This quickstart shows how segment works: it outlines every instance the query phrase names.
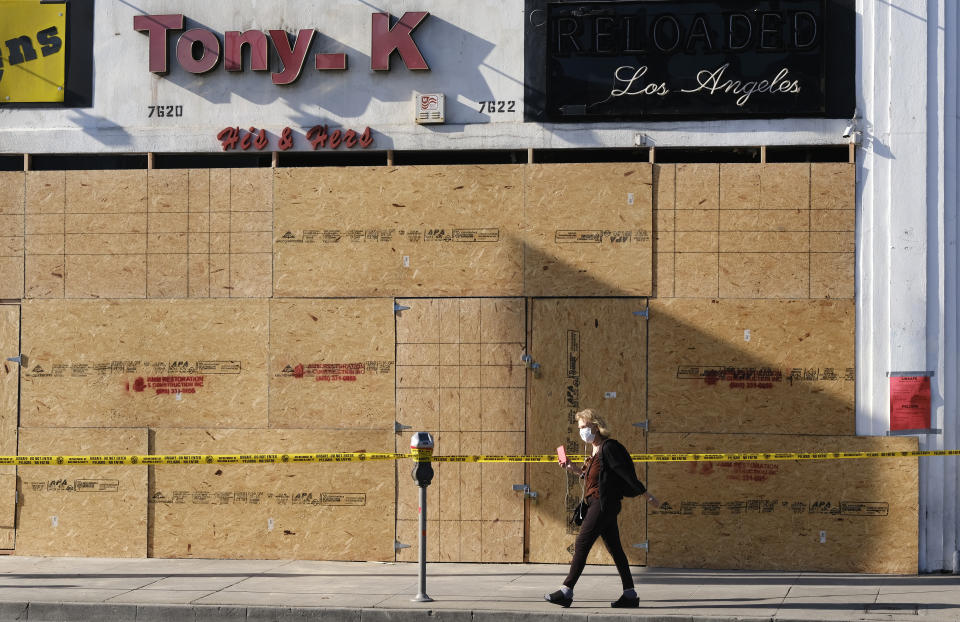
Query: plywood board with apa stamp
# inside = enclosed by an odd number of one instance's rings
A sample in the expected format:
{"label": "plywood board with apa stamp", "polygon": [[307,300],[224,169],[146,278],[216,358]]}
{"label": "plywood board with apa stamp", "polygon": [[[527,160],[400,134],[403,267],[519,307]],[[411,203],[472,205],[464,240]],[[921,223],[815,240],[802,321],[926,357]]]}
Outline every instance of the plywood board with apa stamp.
{"label": "plywood board with apa stamp", "polygon": [[21,425],[28,427],[88,426],[93,427],[267,427],[268,300],[87,301],[28,300],[23,305],[23,352],[26,357],[21,376]]}
{"label": "plywood board with apa stamp", "polygon": [[652,164],[635,163],[541,164],[525,166],[524,244],[524,293],[529,296],[643,296],[651,294],[653,285],[652,254]]}
{"label": "plywood board with apa stamp", "polygon": [[[164,558],[275,559],[311,559],[365,561],[394,561],[396,468],[393,461],[327,463],[258,465],[168,465],[155,467],[150,489],[151,540],[149,556]],[[203,453],[219,454],[297,452],[391,452],[394,447],[394,431],[341,430],[334,433],[316,430],[167,430],[155,431],[155,452],[164,454]]]}
{"label": "plywood board with apa stamp", "polygon": [[[396,323],[398,421],[412,430],[434,433],[437,454],[477,454],[518,455],[523,453],[525,376],[524,362],[526,309],[525,300],[516,298],[466,299],[400,299]],[[428,516],[439,537],[430,557],[439,561],[516,562],[523,561],[523,494],[512,487],[523,482],[523,465],[503,463],[479,464],[435,464],[436,477],[428,492],[428,507],[435,508]],[[416,544],[418,491],[409,478],[409,469],[401,464],[398,493],[397,532],[401,543]],[[398,551],[397,560],[415,561],[416,548]]]}
{"label": "plywood board with apa stamp", "polygon": [[275,300],[270,302],[270,428],[342,428],[392,430],[395,418],[395,369],[394,302],[392,298],[308,300]]}
{"label": "plywood board with apa stamp", "polygon": [[713,300],[652,299],[650,313],[650,378],[649,401],[651,431],[665,432],[786,433],[805,434],[854,434],[855,356],[855,306],[852,300]]}
{"label": "plywood board with apa stamp", "polygon": [[[894,458],[775,461],[711,461],[651,464],[649,468],[651,492],[664,503],[658,511],[651,508],[648,518],[649,564],[664,567],[913,574],[917,572],[918,502],[918,458]],[[750,434],[679,434],[650,432],[650,453],[679,453],[916,451],[916,438]]]}
{"label": "plywood board with apa stamp", "polygon": [[[18,466],[20,501],[18,512],[16,551],[17,555],[99,557],[147,557],[147,491],[148,473],[146,467],[85,465],[65,466]],[[57,429],[20,429],[19,447],[21,455],[143,455],[148,453],[148,429],[73,428],[62,427]]]}
{"label": "plywood board with apa stamp", "polygon": [[[551,454],[562,444],[569,454],[585,454],[588,450],[579,435],[575,414],[582,409],[595,409],[609,425],[613,436],[633,453],[642,453],[646,446],[644,430],[638,426],[646,420],[647,298],[625,298],[621,299],[534,299],[531,304],[529,398],[526,450],[528,454]],[[529,503],[529,561],[545,563],[565,563],[569,561],[577,531],[568,521],[571,511],[582,495],[581,480],[552,463],[528,465],[529,485],[538,496]],[[645,510],[642,503],[627,499],[620,517],[621,534],[631,564],[645,564],[645,552],[631,545],[645,541]],[[611,563],[610,556],[598,546],[588,559],[592,563]],[[641,466],[636,470],[642,481],[645,469]]]}
{"label": "plywood board with apa stamp", "polygon": [[518,295],[522,293],[522,247],[520,236],[523,196],[523,168],[519,165],[487,166],[422,166],[359,168],[283,169],[276,172],[275,239],[275,293],[280,296],[313,297],[413,295],[421,296]]}

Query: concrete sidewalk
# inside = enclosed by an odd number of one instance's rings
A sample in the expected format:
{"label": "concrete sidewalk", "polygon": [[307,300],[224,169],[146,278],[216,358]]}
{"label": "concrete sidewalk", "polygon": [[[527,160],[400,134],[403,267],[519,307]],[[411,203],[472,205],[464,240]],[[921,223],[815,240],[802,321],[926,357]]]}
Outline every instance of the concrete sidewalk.
{"label": "concrete sidewalk", "polygon": [[417,589],[417,565],[406,563],[366,563],[291,561],[41,558],[0,556],[0,620],[63,621],[294,621],[404,622],[425,619],[461,622],[595,620],[805,620],[960,620],[960,577],[952,575],[903,576],[659,569],[635,568],[641,609],[616,611],[608,606],[619,594],[619,582],[614,567],[589,566],[577,587],[574,605],[566,610],[542,601],[543,593],[556,589],[566,574],[566,566],[522,564],[428,564],[427,592],[436,602],[411,603]]}

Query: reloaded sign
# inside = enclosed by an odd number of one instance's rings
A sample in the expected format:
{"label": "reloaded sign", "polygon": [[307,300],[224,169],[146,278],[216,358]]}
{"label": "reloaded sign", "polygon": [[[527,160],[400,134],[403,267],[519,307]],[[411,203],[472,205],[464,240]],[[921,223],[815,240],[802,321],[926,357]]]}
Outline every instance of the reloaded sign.
{"label": "reloaded sign", "polygon": [[845,27],[853,17],[853,0],[741,0],[724,2],[708,1],[548,3],[546,11],[546,117],[555,121],[591,119],[689,118],[821,116],[850,117],[854,103],[854,29]]}

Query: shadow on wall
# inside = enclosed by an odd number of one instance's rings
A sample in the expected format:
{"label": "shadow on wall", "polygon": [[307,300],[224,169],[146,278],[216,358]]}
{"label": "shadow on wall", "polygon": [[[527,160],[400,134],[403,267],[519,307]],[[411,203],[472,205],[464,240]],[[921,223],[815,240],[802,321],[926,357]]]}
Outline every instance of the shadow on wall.
{"label": "shadow on wall", "polygon": [[[622,342],[602,353],[591,353],[587,331],[578,336],[580,360],[624,359],[624,369],[597,377],[590,365],[583,364],[578,380],[579,406],[609,411],[614,401],[603,396],[635,374],[646,374],[649,382],[647,448],[630,446],[631,452],[674,453],[903,451],[916,449],[915,438],[856,437],[854,406],[854,300],[818,300],[651,298],[647,350],[643,359],[621,356],[630,346]],[[672,567],[898,573],[914,573],[917,566],[917,458],[887,459],[766,461],[706,461],[648,465],[648,486],[666,505],[647,514],[648,566]],[[531,481],[541,479],[548,491],[533,502],[531,521],[547,522],[562,534],[570,508],[564,507],[562,474],[552,475],[553,465],[531,464]],[[528,454],[552,453],[562,440],[565,393],[555,390],[556,413],[548,416],[531,410],[543,407],[531,397],[528,415]],[[583,292],[610,291],[611,284],[593,279],[587,271],[527,246],[526,264],[542,265]],[[538,326],[537,314],[532,314],[531,331],[567,341],[572,317],[552,327]],[[640,415],[632,412],[612,416],[616,437]],[[533,428],[535,421],[551,420],[557,420],[557,433],[552,438]],[[601,299],[582,299],[586,315],[602,305]],[[624,326],[613,331],[627,339],[631,319],[624,317]],[[634,520],[629,499],[620,522]],[[537,379],[528,374],[531,396],[535,395]],[[565,352],[569,343],[557,343],[557,349]],[[599,332],[603,322],[599,313],[595,324]],[[533,308],[545,299],[532,299]]]}

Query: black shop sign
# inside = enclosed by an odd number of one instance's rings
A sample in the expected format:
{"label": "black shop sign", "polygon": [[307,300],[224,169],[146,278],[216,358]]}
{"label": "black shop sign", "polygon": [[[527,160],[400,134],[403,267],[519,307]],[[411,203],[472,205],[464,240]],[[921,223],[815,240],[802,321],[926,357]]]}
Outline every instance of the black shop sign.
{"label": "black shop sign", "polygon": [[851,118],[855,104],[855,23],[854,0],[701,0],[561,1],[527,0],[528,22],[526,27],[527,119],[533,121],[592,121],[804,117]]}

